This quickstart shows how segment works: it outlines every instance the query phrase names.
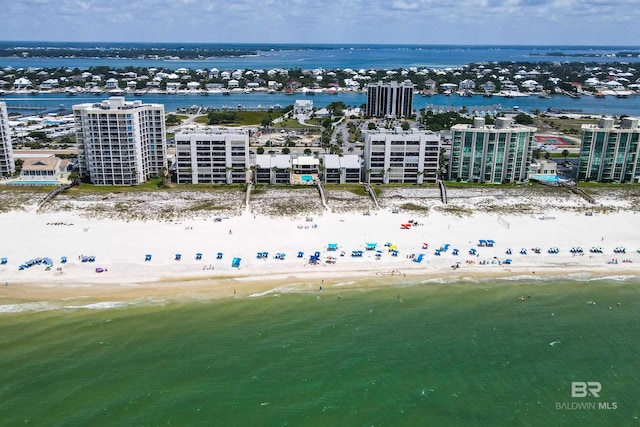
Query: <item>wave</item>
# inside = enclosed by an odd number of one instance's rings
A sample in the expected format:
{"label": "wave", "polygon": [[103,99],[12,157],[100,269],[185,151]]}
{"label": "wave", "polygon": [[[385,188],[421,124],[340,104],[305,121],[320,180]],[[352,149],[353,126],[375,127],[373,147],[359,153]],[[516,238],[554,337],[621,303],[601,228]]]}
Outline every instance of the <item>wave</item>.
{"label": "wave", "polygon": [[140,300],[122,301],[107,301],[90,303],[82,305],[68,305],[66,301],[43,301],[0,305],[0,314],[28,313],[43,312],[61,310],[103,310],[124,308],[132,306],[149,305],[166,305],[169,301],[161,299],[138,299]]}

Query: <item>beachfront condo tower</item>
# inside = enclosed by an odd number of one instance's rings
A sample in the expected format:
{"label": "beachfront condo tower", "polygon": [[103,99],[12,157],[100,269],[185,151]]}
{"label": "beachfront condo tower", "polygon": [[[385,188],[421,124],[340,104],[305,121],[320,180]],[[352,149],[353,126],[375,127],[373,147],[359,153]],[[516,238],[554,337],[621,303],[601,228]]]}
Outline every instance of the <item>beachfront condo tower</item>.
{"label": "beachfront condo tower", "polygon": [[0,176],[6,176],[11,174],[15,171],[15,167],[12,146],[6,103],[0,101]]}
{"label": "beachfront condo tower", "polygon": [[371,83],[367,84],[367,100],[366,104],[365,115],[371,117],[386,118],[397,119],[411,116],[413,108],[413,94],[414,86],[411,81],[406,80],[401,83],[396,81]]}
{"label": "beachfront condo tower", "polygon": [[367,131],[365,135],[364,158],[365,182],[386,184],[391,183],[410,183],[419,184],[436,182],[438,176],[440,144],[440,136],[430,131],[420,131],[412,129],[406,131],[398,127],[391,130],[384,129]]}
{"label": "beachfront condo tower", "polygon": [[581,125],[582,136],[577,178],[585,181],[631,183],[640,181],[640,118],[622,118],[617,126],[613,118],[605,117],[596,124]]}
{"label": "beachfront condo tower", "polygon": [[164,104],[144,104],[140,101],[127,102],[124,97],[112,97],[99,103],[78,104],[73,107],[78,148],[78,162],[81,176],[96,185],[135,185],[145,182],[150,178],[161,174],[166,165],[166,142],[164,112]]}
{"label": "beachfront condo tower", "polygon": [[175,135],[176,147],[176,174],[178,183],[201,184],[221,184],[246,183],[249,169],[249,134],[247,130],[220,130],[216,128],[211,128],[204,130],[186,131]]}
{"label": "beachfront condo tower", "polygon": [[460,124],[452,126],[452,143],[449,161],[448,180],[481,183],[508,183],[525,181],[528,177],[528,171],[531,163],[534,144],[533,140],[537,128],[514,124],[510,118],[496,118],[494,125],[486,125],[484,118],[474,118],[473,124]]}

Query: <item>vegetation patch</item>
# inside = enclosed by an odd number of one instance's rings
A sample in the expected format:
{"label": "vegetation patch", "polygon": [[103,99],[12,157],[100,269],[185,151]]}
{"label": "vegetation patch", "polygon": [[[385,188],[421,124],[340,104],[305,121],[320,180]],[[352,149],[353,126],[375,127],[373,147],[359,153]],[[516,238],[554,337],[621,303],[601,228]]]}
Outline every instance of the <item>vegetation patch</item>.
{"label": "vegetation patch", "polygon": [[399,206],[400,209],[410,211],[416,212],[425,213],[429,212],[429,207],[420,205],[413,203],[404,203]]}

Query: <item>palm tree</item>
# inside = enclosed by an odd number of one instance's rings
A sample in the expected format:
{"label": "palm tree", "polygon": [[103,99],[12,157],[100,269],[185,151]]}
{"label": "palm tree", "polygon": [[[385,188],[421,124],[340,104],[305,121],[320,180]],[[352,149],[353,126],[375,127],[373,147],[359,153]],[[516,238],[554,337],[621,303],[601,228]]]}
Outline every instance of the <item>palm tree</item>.
{"label": "palm tree", "polygon": [[77,172],[71,172],[68,177],[68,178],[71,182],[71,184],[75,186],[80,184],[81,180],[81,175]]}

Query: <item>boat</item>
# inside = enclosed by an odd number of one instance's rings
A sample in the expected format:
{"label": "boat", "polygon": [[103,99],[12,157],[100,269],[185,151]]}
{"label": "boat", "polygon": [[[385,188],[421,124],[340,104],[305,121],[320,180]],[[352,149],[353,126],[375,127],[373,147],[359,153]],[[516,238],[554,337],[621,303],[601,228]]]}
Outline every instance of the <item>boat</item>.
{"label": "boat", "polygon": [[596,92],[594,95],[595,98],[605,98],[606,96],[606,94],[602,92]]}
{"label": "boat", "polygon": [[229,96],[230,94],[230,90],[228,89],[222,89],[222,95]]}
{"label": "boat", "polygon": [[488,98],[492,98],[493,96],[493,94],[489,92],[485,92],[483,95],[483,97]]}

